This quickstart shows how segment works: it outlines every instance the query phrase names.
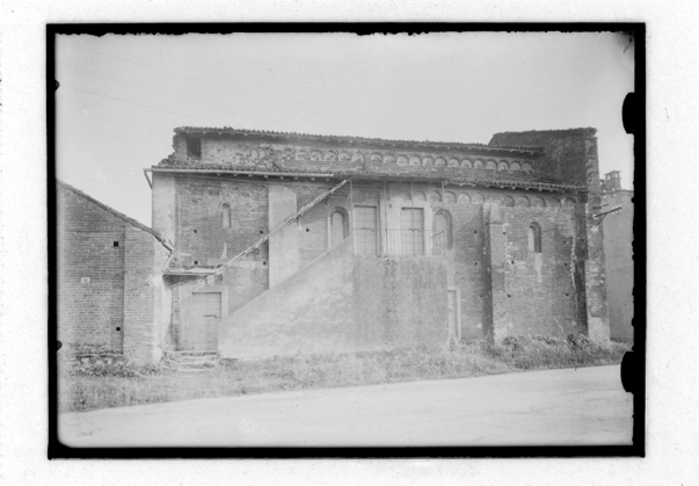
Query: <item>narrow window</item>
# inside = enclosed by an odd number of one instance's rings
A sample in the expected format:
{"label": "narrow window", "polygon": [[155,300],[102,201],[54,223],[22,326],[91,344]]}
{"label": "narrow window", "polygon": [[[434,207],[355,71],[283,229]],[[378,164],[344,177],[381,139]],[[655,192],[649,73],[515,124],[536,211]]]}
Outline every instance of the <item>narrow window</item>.
{"label": "narrow window", "polygon": [[355,222],[354,229],[356,236],[355,242],[356,244],[356,253],[366,255],[378,255],[378,225],[377,210],[376,206],[356,206],[354,209],[354,220]]}
{"label": "narrow window", "polygon": [[331,246],[336,246],[346,238],[349,236],[349,230],[345,213],[342,210],[338,209],[332,213],[330,222],[331,226]]}
{"label": "narrow window", "polygon": [[229,229],[231,226],[231,209],[230,205],[226,204],[223,204],[222,209],[222,227],[225,229]]}
{"label": "narrow window", "polygon": [[187,137],[187,149],[189,157],[194,157],[201,158],[201,139],[193,137]]}
{"label": "narrow window", "polygon": [[401,212],[402,253],[410,255],[424,255],[424,211],[420,208],[403,208]]}
{"label": "narrow window", "polygon": [[541,231],[540,227],[537,223],[533,223],[529,226],[528,235],[528,248],[531,253],[542,253],[541,244]]}
{"label": "narrow window", "polygon": [[435,215],[433,221],[433,235],[432,239],[433,243],[433,253],[436,255],[444,255],[447,249],[452,248],[452,239],[451,218],[449,213],[443,210],[439,210]]}

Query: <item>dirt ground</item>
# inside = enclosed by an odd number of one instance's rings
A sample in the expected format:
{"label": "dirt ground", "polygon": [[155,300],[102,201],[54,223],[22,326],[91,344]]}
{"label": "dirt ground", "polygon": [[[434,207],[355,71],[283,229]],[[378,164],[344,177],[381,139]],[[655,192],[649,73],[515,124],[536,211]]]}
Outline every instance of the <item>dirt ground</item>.
{"label": "dirt ground", "polygon": [[495,445],[630,445],[632,436],[632,395],[623,392],[619,378],[619,365],[590,368],[528,372],[484,377],[265,394],[227,398],[207,399],[61,414],[59,418],[59,437],[64,444],[77,447],[166,446],[370,446]]}

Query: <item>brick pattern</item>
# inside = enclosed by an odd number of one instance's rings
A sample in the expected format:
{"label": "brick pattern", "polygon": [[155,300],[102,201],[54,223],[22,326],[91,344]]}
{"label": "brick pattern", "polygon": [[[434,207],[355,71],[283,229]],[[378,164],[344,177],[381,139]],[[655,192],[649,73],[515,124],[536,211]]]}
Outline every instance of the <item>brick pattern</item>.
{"label": "brick pattern", "polygon": [[336,143],[316,140],[269,140],[262,136],[201,137],[201,157],[195,157],[187,152],[186,135],[175,135],[175,153],[160,163],[160,167],[183,166],[193,163],[204,166],[213,167],[263,170],[272,172],[283,169],[325,173],[335,171],[352,173],[401,174],[421,174],[428,177],[432,175],[467,176],[491,179],[511,179],[532,180],[532,166],[537,165],[538,152],[520,152],[515,155],[508,151],[491,148],[433,144],[421,147],[408,146],[387,148],[386,144],[359,144],[351,146],[338,147]]}
{"label": "brick pattern", "polygon": [[[303,268],[329,250],[328,218],[337,205],[351,212],[352,204],[384,204],[400,191],[420,200],[428,211],[449,211],[454,244],[441,258],[445,263],[446,286],[460,289],[461,335],[467,339],[526,333],[564,336],[572,332],[586,332],[603,338],[606,308],[604,261],[601,230],[593,225],[592,208],[599,204],[599,182],[594,128],[569,130],[496,134],[490,145],[536,145],[544,148],[535,158],[535,176],[589,187],[588,195],[528,191],[506,187],[500,189],[448,186],[447,190],[435,183],[423,182],[410,184],[354,182],[351,197],[349,186],[311,209],[295,223],[298,232],[299,268]],[[268,229],[268,181],[257,178],[177,175],[176,190],[176,240],[178,264],[184,266],[215,267],[257,241]],[[304,170],[329,170],[339,163],[367,174],[375,164],[382,173],[401,175],[415,169],[408,154],[407,165],[378,149],[369,147],[315,147],[322,156],[299,157],[299,147],[273,146],[261,136],[251,135],[243,144],[229,140],[202,139],[202,157],[200,161],[182,156],[183,140],[174,139],[180,165],[200,167],[219,164],[277,171],[289,164]],[[229,314],[237,311],[269,289],[268,250],[266,244],[231,267],[215,283],[226,287]],[[274,184],[284,184],[296,193],[298,209],[335,184],[328,181],[274,179]],[[174,330],[181,324],[179,307],[202,281],[179,287],[172,299]],[[537,223],[541,230],[542,247],[540,253],[528,249],[527,234],[531,223]],[[448,156],[444,165],[419,166],[430,172],[472,170],[462,165],[450,167]],[[231,228],[225,228],[221,219],[223,204],[229,204],[233,212]],[[364,149],[377,152],[368,157],[354,157]]]}
{"label": "brick pattern", "polygon": [[[574,257],[573,253],[575,221],[572,208],[554,211],[538,208],[501,208],[503,221],[502,228],[505,246],[502,264],[504,281],[503,300],[511,321],[512,329],[508,329],[508,334],[537,334],[563,337],[577,331],[576,290],[574,283]],[[530,250],[528,239],[529,226],[534,222],[541,228],[541,253]]]}
{"label": "brick pattern", "polygon": [[163,296],[155,293],[154,288],[162,288],[160,271],[169,252],[153,235],[115,215],[86,198],[59,185],[58,190],[58,337],[63,343],[72,347],[98,346],[103,351],[122,352],[129,357],[140,358],[150,362],[158,360],[154,353],[161,341],[158,327],[163,315],[159,312]]}
{"label": "brick pattern", "polygon": [[[177,211],[176,240],[177,255],[182,266],[213,267],[231,258],[257,241],[268,229],[268,200],[266,184],[258,182],[244,182],[210,180],[193,177],[182,177],[177,179],[176,198]],[[222,222],[222,204],[229,204],[232,209],[232,224],[230,228],[224,228]],[[268,256],[267,246],[263,245],[255,256],[255,260],[266,261]]]}
{"label": "brick pattern", "polygon": [[98,345],[107,350],[121,352],[123,330],[125,222],[89,201],[59,186],[58,193],[58,249],[58,339],[68,345]]}
{"label": "brick pattern", "polygon": [[[375,203],[404,193],[430,200],[429,211],[445,210],[451,216],[453,243],[446,255],[448,285],[460,289],[461,334],[465,339],[480,338],[492,334],[494,297],[491,284],[501,278],[500,289],[509,300],[498,305],[498,310],[507,310],[511,322],[516,323],[518,331],[545,334],[562,334],[568,332],[575,319],[576,301],[571,268],[574,228],[570,206],[562,207],[563,194],[540,196],[523,191],[451,188],[443,194],[441,186],[433,184],[416,184],[404,186],[354,182],[351,199],[349,186],[311,209],[296,224],[299,235],[299,263],[300,269],[329,250],[328,219],[335,206],[350,209],[351,204]],[[212,257],[226,244],[231,249],[241,249],[259,238],[259,228],[266,216],[266,182],[205,181],[182,176],[178,180],[178,203],[179,233],[183,238],[176,243],[184,261],[220,261]],[[263,248],[260,253],[251,255],[227,270],[220,282],[228,288],[228,312],[233,313],[269,289],[267,267]],[[489,255],[486,225],[483,216],[483,203],[500,204],[507,215],[502,241],[497,242],[503,255]],[[297,194],[297,206],[302,207],[333,186],[330,182],[289,181],[286,185]],[[526,250],[528,225],[535,221],[540,224],[544,237],[544,250],[537,274],[533,257]],[[230,203],[234,213],[233,231],[224,230],[220,221],[220,208],[223,201]],[[182,301],[188,295],[187,286],[179,287],[177,300]],[[179,308],[175,301],[175,329],[180,325]],[[525,207],[509,207],[504,204],[521,205]],[[502,259],[491,264],[490,258]]]}
{"label": "brick pattern", "polygon": [[[543,146],[546,154],[538,160],[535,166],[535,174],[550,180],[565,181],[566,183],[589,184],[588,175],[588,167],[585,162],[586,152],[585,139],[593,138],[596,132],[595,128],[580,128],[580,129],[499,133],[494,135],[489,144],[493,146],[528,145]],[[597,185],[599,185],[599,171],[596,175]]]}

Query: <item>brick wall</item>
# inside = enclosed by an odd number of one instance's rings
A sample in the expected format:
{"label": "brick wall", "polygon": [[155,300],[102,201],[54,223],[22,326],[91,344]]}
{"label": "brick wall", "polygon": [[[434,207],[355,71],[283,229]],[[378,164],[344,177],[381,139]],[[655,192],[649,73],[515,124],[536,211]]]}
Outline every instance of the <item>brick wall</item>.
{"label": "brick wall", "polygon": [[[178,256],[182,265],[187,266],[212,267],[231,258],[257,241],[268,229],[268,201],[266,184],[258,182],[209,180],[205,178],[191,177],[178,177],[176,183],[176,244]],[[222,204],[228,204],[232,210],[232,225],[225,229],[222,222]],[[255,256],[258,261],[267,261],[267,250],[265,244]]]}
{"label": "brick wall", "polygon": [[[576,309],[576,289],[574,283],[574,253],[575,224],[573,208],[563,208],[557,211],[544,208],[516,208],[500,208],[504,248],[502,261],[497,262],[502,266],[503,275],[502,302],[509,315],[507,334],[538,334],[564,337],[579,330]],[[529,228],[533,223],[539,225],[541,240],[541,252],[531,251],[528,239]]]}
{"label": "brick wall", "polygon": [[58,185],[58,337],[64,344],[74,347],[96,347],[104,351],[123,352],[127,356],[153,362],[159,359],[158,352],[164,338],[162,304],[168,299],[163,293],[161,269],[169,252],[152,234],[126,220],[87,197]]}
{"label": "brick wall", "polygon": [[[489,143],[490,146],[510,146],[521,145],[540,146],[544,148],[546,154],[538,160],[535,166],[535,174],[548,180],[555,180],[567,183],[588,184],[588,167],[585,162],[586,154],[586,139],[594,137],[596,132],[595,128],[577,128],[579,129],[517,132],[507,132],[495,134]],[[599,174],[598,170],[595,177],[599,186]]]}
{"label": "brick wall", "polygon": [[65,344],[99,346],[107,350],[122,351],[123,333],[125,222],[84,198],[59,186],[58,191],[58,213],[57,217],[58,231],[58,339]]}

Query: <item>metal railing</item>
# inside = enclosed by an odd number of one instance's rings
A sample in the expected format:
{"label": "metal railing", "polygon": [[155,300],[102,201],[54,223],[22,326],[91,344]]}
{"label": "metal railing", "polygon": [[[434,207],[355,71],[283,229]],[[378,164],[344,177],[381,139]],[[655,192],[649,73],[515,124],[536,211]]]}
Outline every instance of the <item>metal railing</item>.
{"label": "metal railing", "polygon": [[354,228],[354,234],[355,254],[360,255],[368,255],[385,256],[389,255],[408,256],[430,255],[435,256],[442,256],[446,254],[447,244],[447,239],[444,231],[435,231],[413,229],[397,230],[386,229],[378,230],[366,228]]}

